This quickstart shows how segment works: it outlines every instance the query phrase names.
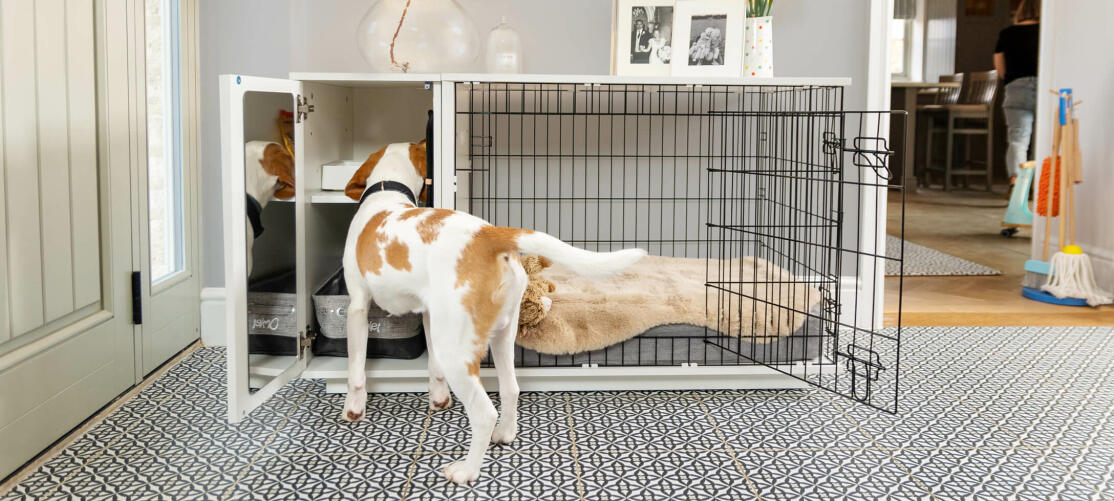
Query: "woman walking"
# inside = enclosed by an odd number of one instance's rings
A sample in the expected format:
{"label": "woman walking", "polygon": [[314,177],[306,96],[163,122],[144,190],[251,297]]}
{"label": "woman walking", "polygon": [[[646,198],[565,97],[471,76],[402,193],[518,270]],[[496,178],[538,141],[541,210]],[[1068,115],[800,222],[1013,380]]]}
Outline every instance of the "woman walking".
{"label": "woman walking", "polygon": [[1014,24],[1002,30],[999,34],[994,56],[994,65],[999,75],[1004,79],[1005,93],[1002,105],[1008,132],[1008,147],[1005,159],[1011,185],[1015,183],[1020,164],[1027,160],[1035,114],[1039,39],[1040,0],[1022,0],[1014,15]]}

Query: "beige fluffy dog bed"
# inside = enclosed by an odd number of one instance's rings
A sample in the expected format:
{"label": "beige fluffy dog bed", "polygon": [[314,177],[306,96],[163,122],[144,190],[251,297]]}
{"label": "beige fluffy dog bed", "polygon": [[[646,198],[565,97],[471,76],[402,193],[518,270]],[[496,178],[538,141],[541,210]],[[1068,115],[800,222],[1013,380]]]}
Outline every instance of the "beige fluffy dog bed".
{"label": "beige fluffy dog bed", "polygon": [[[788,271],[760,259],[751,257],[726,261],[648,256],[620,274],[601,280],[583,278],[556,264],[540,274],[556,284],[556,291],[549,294],[553,302],[549,315],[536,326],[520,328],[516,344],[541,353],[561,355],[600,349],[630,339],[656,326],[672,324],[688,324],[705,327],[732,335],[767,342],[792,333],[802,326],[807,317],[794,311],[810,311],[820,301],[821,295],[817,289],[793,283],[794,279]],[[715,266],[725,266],[723,280],[760,282],[756,284],[724,285],[725,289],[738,291],[745,295],[724,293],[705,287],[705,278],[721,276]]]}

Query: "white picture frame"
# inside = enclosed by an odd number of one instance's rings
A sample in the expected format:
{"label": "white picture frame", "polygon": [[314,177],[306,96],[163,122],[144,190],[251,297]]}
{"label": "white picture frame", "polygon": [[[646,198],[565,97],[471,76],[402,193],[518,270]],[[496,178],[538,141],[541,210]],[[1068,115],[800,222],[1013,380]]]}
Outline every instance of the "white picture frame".
{"label": "white picture frame", "polygon": [[[745,19],[745,3],[738,0],[693,0],[676,2],[674,12],[673,55],[671,62],[673,76],[717,77],[738,77],[741,73],[743,57],[743,46]],[[693,45],[699,45],[698,55],[694,58]]]}
{"label": "white picture frame", "polygon": [[[670,57],[672,50],[676,0],[616,0],[613,60],[615,61],[616,74],[626,76],[670,76],[672,66]],[[646,43],[640,44],[643,50],[638,50],[634,47],[636,19],[644,23],[641,37]],[[657,28],[658,36],[654,35],[654,27]]]}

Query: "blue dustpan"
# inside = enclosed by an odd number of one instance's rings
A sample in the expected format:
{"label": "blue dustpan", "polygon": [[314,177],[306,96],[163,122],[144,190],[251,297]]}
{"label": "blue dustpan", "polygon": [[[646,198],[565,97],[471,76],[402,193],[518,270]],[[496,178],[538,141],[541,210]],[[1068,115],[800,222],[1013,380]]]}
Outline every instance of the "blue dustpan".
{"label": "blue dustpan", "polygon": [[1034,217],[1028,203],[1031,188],[1035,170],[1035,163],[1031,161],[1022,163],[1019,167],[1019,171],[1017,180],[1013,187],[1005,216],[1002,223],[1003,227],[1031,227]]}

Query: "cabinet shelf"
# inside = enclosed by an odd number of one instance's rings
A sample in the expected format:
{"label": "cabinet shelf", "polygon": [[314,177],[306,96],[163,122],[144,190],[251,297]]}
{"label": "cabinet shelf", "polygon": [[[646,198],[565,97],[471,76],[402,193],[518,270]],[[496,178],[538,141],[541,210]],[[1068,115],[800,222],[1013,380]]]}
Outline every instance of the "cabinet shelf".
{"label": "cabinet shelf", "polygon": [[344,191],[323,190],[314,190],[310,192],[310,202],[316,204],[354,204],[357,203],[342,192]]}

